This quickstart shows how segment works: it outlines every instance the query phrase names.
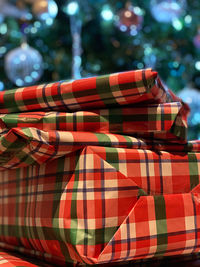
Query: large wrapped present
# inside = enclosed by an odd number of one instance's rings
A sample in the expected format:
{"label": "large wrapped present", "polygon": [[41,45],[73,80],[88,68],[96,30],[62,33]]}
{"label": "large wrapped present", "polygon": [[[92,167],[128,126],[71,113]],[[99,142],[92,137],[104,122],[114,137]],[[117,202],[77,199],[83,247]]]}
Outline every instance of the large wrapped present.
{"label": "large wrapped present", "polygon": [[[192,151],[186,152],[153,151],[146,149],[108,147],[88,145],[67,155],[63,150],[58,158],[55,149],[47,162],[42,164],[29,165],[15,169],[10,169],[0,172],[0,247],[5,249],[9,246],[13,249],[21,251],[43,257],[48,261],[63,265],[68,263],[99,264],[141,259],[162,256],[168,256],[195,253],[200,250],[199,228],[200,224],[200,187],[199,183],[200,153]],[[46,156],[46,150],[38,145],[31,150],[40,150]],[[45,141],[45,136],[40,136]],[[198,143],[193,147],[198,147]]]}

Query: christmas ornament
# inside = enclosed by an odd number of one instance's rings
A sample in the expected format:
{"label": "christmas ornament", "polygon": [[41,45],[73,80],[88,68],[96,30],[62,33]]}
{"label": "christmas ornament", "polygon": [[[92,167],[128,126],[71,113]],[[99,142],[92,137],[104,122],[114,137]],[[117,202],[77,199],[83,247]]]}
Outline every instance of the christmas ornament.
{"label": "christmas ornament", "polygon": [[126,6],[126,8],[122,9],[119,11],[117,23],[116,23],[119,29],[124,32],[128,32],[132,35],[136,35],[138,30],[141,29],[142,24],[143,20],[142,11],[139,7],[134,7],[130,4],[128,3]]}
{"label": "christmas ornament", "polygon": [[181,16],[185,9],[186,5],[186,0],[151,0],[150,4],[152,16],[159,22],[170,23],[174,20],[179,18]]}
{"label": "christmas ornament", "polygon": [[38,18],[42,20],[53,19],[57,16],[58,11],[58,7],[55,1],[53,0],[37,0],[33,2],[32,10],[35,15],[37,15]]}
{"label": "christmas ornament", "polygon": [[42,65],[42,61],[43,63],[42,57],[38,51],[31,47],[26,43],[23,43],[20,47],[10,51],[6,56],[5,59],[5,70],[7,75],[10,80],[18,86],[25,86],[33,84],[40,79],[41,76],[43,72]]}
{"label": "christmas ornament", "polygon": [[188,125],[192,126],[196,126],[196,125],[200,124],[200,92],[195,89],[191,88],[184,88],[178,95],[183,101],[189,104],[191,110],[190,114],[188,118]]}
{"label": "christmas ornament", "polygon": [[194,46],[198,49],[200,49],[200,29],[198,29],[198,33],[197,34],[193,39]]}

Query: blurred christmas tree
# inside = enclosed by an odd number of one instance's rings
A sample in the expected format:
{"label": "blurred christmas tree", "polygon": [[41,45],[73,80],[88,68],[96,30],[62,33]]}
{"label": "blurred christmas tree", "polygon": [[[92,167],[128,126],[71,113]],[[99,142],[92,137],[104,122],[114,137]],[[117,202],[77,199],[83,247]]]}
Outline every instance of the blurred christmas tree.
{"label": "blurred christmas tree", "polygon": [[[136,0],[128,1],[106,0],[10,0],[0,0],[0,90],[37,83],[74,78],[84,77],[147,67],[151,67],[157,70],[165,83],[177,93],[181,92],[184,87],[189,88],[184,101],[188,101],[194,110],[195,120],[190,122],[191,127],[190,138],[200,138],[200,103],[196,101],[200,94],[200,0]],[[195,87],[195,94],[190,95],[190,89]]]}

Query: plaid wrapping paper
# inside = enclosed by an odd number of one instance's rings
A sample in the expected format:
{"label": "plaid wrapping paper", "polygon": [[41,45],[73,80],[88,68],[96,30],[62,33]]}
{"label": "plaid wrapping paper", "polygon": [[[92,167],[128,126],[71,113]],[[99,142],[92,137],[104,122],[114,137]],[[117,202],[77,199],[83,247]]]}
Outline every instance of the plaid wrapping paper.
{"label": "plaid wrapping paper", "polygon": [[199,181],[200,141],[185,142],[186,121],[189,108],[169,90],[163,86],[156,72],[148,69],[114,74],[68,82],[60,82],[0,92],[0,242],[0,248],[18,252],[47,261],[58,266],[71,266],[105,264],[183,254],[195,253],[199,251],[199,240],[198,236],[200,220]]}
{"label": "plaid wrapping paper", "polygon": [[5,249],[9,247],[24,253],[44,258],[48,261],[60,265],[78,263],[91,265],[141,259],[162,256],[181,255],[200,252],[200,187],[199,183],[200,153],[192,151],[188,152],[169,152],[163,151],[157,152],[152,150],[94,146],[87,146],[83,149],[71,152],[70,156],[64,155],[46,163],[32,165],[22,168],[0,171],[0,247]]}
{"label": "plaid wrapping paper", "polygon": [[6,126],[9,130],[16,127],[32,127],[46,131],[55,130],[68,131],[72,131],[108,133],[114,133],[139,136],[152,137],[159,139],[175,140],[179,139],[186,140],[187,118],[187,111],[182,103],[178,102],[171,103],[144,105],[132,108],[133,107],[124,107],[108,109],[104,109],[89,111],[80,111],[72,113],[58,112],[53,111],[49,112],[43,112],[41,111],[35,112],[5,114],[0,114],[0,119],[3,125],[2,132]]}
{"label": "plaid wrapping paper", "polygon": [[41,261],[39,261],[35,259],[28,257],[30,258],[26,258],[25,256],[8,251],[0,250],[0,266],[3,267],[53,267],[53,266]]}
{"label": "plaid wrapping paper", "polygon": [[157,72],[153,71],[150,68],[145,70],[141,70],[118,73],[97,77],[82,79],[70,82],[64,81],[41,85],[5,91],[0,92],[0,113],[8,113],[35,110],[55,110],[62,111],[62,110],[70,112],[75,111],[92,109],[97,108],[105,108],[116,107],[144,102],[165,103],[165,102],[180,101],[172,92],[164,87],[159,78]]}
{"label": "plaid wrapping paper", "polygon": [[174,143],[157,140],[147,139],[139,139],[134,137],[122,135],[84,132],[51,131],[47,132],[34,128],[13,128],[10,130],[6,130],[2,126],[3,131],[0,137],[0,170],[11,169],[28,166],[35,163],[42,164],[52,160],[55,158],[63,156],[82,149],[88,146],[95,146],[142,149],[152,149],[158,152],[162,150],[180,152],[200,152],[200,141],[191,141],[187,143]]}

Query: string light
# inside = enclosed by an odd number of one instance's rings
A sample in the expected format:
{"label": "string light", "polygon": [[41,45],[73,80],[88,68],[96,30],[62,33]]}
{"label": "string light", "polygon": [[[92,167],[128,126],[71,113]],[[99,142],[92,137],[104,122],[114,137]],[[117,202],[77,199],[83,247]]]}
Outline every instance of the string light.
{"label": "string light", "polygon": [[77,2],[75,1],[70,2],[66,7],[64,7],[63,11],[69,15],[74,15],[78,12],[79,8],[79,6]]}
{"label": "string light", "polygon": [[0,25],[0,34],[1,34],[3,35],[7,33],[7,24],[4,23]]}
{"label": "string light", "polygon": [[104,8],[101,12],[101,14],[102,18],[106,21],[111,21],[112,20],[114,15],[113,14],[113,13],[109,7],[104,7]]}
{"label": "string light", "polygon": [[195,64],[195,68],[200,71],[200,61],[197,61]]}
{"label": "string light", "polygon": [[182,22],[180,20],[176,19],[177,20],[173,20],[172,24],[174,28],[178,31],[182,30],[183,26]]}
{"label": "string light", "polygon": [[192,21],[192,17],[190,15],[186,15],[184,19],[186,24],[190,24]]}
{"label": "string light", "polygon": [[7,48],[5,46],[1,46],[3,47],[0,47],[0,57],[1,55],[2,54],[3,54],[7,52]]}
{"label": "string light", "polygon": [[58,7],[56,3],[52,0],[51,0],[47,3],[49,3],[48,8],[48,12],[51,18],[55,18],[57,15],[58,11]]}

